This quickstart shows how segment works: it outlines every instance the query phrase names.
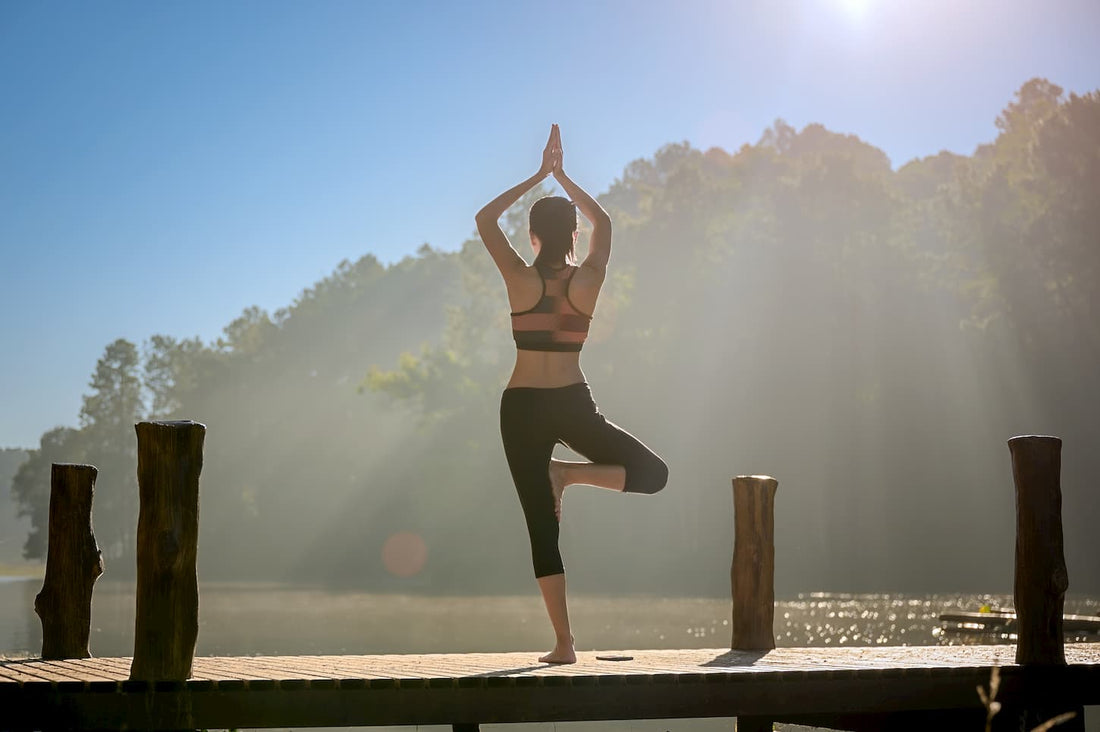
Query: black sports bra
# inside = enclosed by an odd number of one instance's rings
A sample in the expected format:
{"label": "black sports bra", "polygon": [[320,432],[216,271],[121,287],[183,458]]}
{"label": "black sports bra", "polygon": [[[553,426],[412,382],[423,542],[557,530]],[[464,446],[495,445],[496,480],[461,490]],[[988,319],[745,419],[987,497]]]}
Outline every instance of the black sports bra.
{"label": "black sports bra", "polygon": [[569,286],[578,267],[567,266],[559,270],[535,266],[543,282],[543,294],[534,307],[524,311],[511,313],[513,336],[518,350],[561,352],[580,352],[589,331],[591,316],[584,313],[572,303],[569,297]]}

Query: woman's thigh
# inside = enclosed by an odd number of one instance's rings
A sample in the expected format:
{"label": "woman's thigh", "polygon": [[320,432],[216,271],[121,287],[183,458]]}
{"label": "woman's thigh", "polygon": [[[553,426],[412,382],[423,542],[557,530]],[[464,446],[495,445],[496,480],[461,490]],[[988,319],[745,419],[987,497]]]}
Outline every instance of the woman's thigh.
{"label": "woman's thigh", "polygon": [[625,490],[630,492],[655,493],[663,488],[667,480],[668,469],[663,460],[640,440],[629,432],[607,419],[597,408],[589,395],[584,402],[571,405],[568,419],[561,427],[563,444],[594,463],[623,466],[627,473]]}

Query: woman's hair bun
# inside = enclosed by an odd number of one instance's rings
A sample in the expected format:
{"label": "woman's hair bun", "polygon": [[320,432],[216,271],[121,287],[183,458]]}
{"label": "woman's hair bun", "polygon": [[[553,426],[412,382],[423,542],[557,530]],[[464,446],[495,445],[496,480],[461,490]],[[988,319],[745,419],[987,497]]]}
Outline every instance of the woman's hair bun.
{"label": "woman's hair bun", "polygon": [[529,222],[530,231],[539,239],[541,247],[537,260],[550,264],[559,264],[572,261],[574,257],[574,233],[577,229],[577,211],[574,202],[560,196],[547,196],[537,200],[530,209]]}

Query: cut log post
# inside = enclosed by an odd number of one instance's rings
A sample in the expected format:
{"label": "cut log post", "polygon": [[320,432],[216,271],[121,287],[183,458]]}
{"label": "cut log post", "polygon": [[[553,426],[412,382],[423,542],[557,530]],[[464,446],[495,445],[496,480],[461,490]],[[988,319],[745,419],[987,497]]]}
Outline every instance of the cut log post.
{"label": "cut log post", "polygon": [[770,650],[775,648],[773,625],[774,615],[774,499],[778,484],[775,479],[767,476],[739,476],[733,479],[733,491],[735,511],[735,534],[733,560],[731,568],[732,616],[733,627],[731,649],[736,650]]}
{"label": "cut log post", "polygon": [[48,660],[90,657],[89,645],[92,591],[95,581],[103,572],[102,556],[97,544],[91,524],[91,509],[97,470],[93,465],[67,464],[53,464],[51,472],[51,490],[49,506],[47,559],[43,588],[35,598],[34,607],[41,620],[43,633],[42,658]]}
{"label": "cut log post", "polygon": [[1041,436],[1018,436],[1009,440],[1017,508],[1014,596],[1018,625],[1016,663],[1023,665],[1065,665],[1063,627],[1064,596],[1068,586],[1068,576],[1064,558],[1061,513],[1060,467],[1061,440],[1057,437]]}
{"label": "cut log post", "polygon": [[199,487],[205,426],[191,421],[143,422],[136,425],[138,448],[138,477],[140,504],[137,538],[137,568],[135,644],[130,679],[146,681],[183,681],[190,677],[198,629],[197,543],[198,529]]}

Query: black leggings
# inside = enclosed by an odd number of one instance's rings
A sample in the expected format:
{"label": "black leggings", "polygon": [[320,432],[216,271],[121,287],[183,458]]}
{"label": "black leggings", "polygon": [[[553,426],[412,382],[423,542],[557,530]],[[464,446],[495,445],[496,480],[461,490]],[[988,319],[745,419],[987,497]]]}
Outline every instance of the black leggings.
{"label": "black leggings", "polygon": [[526,519],[530,540],[535,576],[542,577],[565,572],[558,546],[559,527],[554,510],[548,471],[554,447],[559,442],[594,463],[624,466],[626,473],[625,492],[653,494],[662,489],[667,481],[668,469],[663,460],[637,439],[608,420],[598,411],[587,384],[583,382],[559,388],[538,388],[522,387],[505,389],[501,400],[500,419],[504,450]]}

